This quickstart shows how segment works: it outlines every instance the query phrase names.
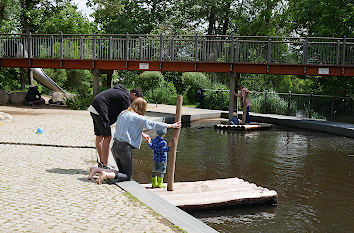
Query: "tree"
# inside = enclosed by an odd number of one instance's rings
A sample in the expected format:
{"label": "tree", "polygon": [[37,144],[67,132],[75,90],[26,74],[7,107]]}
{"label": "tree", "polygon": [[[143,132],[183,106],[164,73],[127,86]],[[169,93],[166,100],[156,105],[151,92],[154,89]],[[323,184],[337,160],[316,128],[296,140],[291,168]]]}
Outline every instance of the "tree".
{"label": "tree", "polygon": [[293,23],[292,27],[299,35],[334,37],[343,37],[345,34],[348,38],[354,36],[353,24],[354,20],[354,5],[352,1],[348,0],[289,0],[290,12]]}
{"label": "tree", "polygon": [[134,34],[148,34],[155,29],[159,27],[162,23],[166,21],[171,8],[171,1],[163,0],[137,0],[133,1],[129,0],[89,0],[88,5],[96,10],[93,14],[96,23],[98,23],[104,32],[108,33],[123,34],[127,33]]}

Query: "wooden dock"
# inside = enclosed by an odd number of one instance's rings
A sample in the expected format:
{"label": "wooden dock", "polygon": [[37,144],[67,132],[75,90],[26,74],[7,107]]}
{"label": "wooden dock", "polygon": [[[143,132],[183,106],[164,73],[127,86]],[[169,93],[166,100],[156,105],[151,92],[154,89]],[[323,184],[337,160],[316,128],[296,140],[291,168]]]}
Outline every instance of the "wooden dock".
{"label": "wooden dock", "polygon": [[188,210],[195,209],[200,209],[221,208],[229,206],[241,205],[264,204],[277,204],[277,193],[276,191],[261,187],[238,178],[228,178],[226,179],[220,179],[203,181],[189,182],[177,182],[173,184],[174,190],[168,192],[166,188],[151,188],[151,184],[143,184],[143,186],[172,204],[182,209]]}
{"label": "wooden dock", "polygon": [[257,130],[261,130],[270,129],[272,126],[272,124],[262,123],[259,123],[255,124],[237,125],[219,124],[214,125],[215,130],[216,129],[227,130],[244,131]]}

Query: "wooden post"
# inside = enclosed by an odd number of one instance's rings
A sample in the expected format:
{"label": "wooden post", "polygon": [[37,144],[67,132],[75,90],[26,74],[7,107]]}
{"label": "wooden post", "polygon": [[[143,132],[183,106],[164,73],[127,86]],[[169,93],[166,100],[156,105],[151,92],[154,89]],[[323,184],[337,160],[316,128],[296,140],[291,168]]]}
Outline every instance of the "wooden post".
{"label": "wooden post", "polygon": [[[245,99],[246,100],[248,98],[248,94],[247,91],[244,95],[244,98],[241,98],[243,103],[243,109],[242,120],[242,124],[245,124],[246,118],[247,108]],[[242,96],[242,93],[241,94]]]}
{"label": "wooden post", "polygon": [[[171,146],[168,161],[168,167],[167,165],[168,173],[168,179],[167,190],[169,191],[173,191],[174,176],[175,170],[175,164],[177,148],[179,135],[180,133],[180,129],[173,129],[171,142]],[[181,121],[182,111],[183,95],[178,95],[177,98],[176,109],[175,122],[180,121]]]}

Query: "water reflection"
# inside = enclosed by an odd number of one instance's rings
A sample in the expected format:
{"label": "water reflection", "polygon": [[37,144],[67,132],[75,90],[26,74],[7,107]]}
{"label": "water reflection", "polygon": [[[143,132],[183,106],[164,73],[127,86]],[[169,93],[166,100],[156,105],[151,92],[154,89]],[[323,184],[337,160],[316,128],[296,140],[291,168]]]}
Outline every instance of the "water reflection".
{"label": "water reflection", "polygon": [[[239,207],[223,211],[191,213],[220,232],[351,232],[354,228],[353,218],[354,214],[354,199],[352,198],[354,190],[354,157],[347,156],[354,153],[354,139],[307,131],[302,131],[273,126],[272,130],[252,132],[240,132],[216,130],[209,125],[200,125],[181,129],[176,162],[175,181],[192,181],[234,177],[239,177],[263,187],[276,190],[279,196],[277,207]],[[135,162],[134,179],[142,183],[149,183],[151,174],[153,153],[144,143],[141,150],[135,151]],[[168,132],[166,139],[170,139],[172,130]]]}

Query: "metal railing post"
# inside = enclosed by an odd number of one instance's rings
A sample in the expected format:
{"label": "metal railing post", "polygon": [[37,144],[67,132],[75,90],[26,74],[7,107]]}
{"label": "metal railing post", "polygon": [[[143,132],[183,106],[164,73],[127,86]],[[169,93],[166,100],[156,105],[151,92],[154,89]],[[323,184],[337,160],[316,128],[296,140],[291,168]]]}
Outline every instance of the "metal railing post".
{"label": "metal railing post", "polygon": [[31,32],[29,31],[27,35],[27,39],[28,47],[27,45],[28,49],[28,58],[32,58],[32,41]]}
{"label": "metal railing post", "polygon": [[163,46],[163,36],[164,35],[160,34],[160,49],[159,53],[160,61],[160,71],[162,68],[162,63],[163,57],[162,59],[163,53],[162,54]]}
{"label": "metal railing post", "polygon": [[340,40],[337,40],[337,44],[336,57],[336,64],[339,65],[340,59]]}
{"label": "metal railing post", "polygon": [[62,61],[63,57],[63,34],[64,33],[60,32],[60,58]]}
{"label": "metal railing post", "polygon": [[127,32],[126,35],[126,51],[125,55],[126,61],[126,68],[128,68],[129,53],[129,36]]}
{"label": "metal railing post", "polygon": [[232,34],[231,39],[231,44],[230,57],[230,61],[231,65],[230,66],[230,72],[234,71],[233,70],[233,64],[232,64],[234,61],[234,34]]}
{"label": "metal railing post", "polygon": [[171,43],[171,61],[175,60],[174,59],[174,39],[172,36]]}
{"label": "metal railing post", "polygon": [[83,38],[84,37],[80,36],[80,59],[83,59]]}
{"label": "metal railing post", "polygon": [[238,62],[239,60],[239,55],[240,43],[237,37],[236,39],[236,51],[235,58],[235,62]]}
{"label": "metal railing post", "polygon": [[[303,46],[303,65],[306,65],[307,63],[307,58],[308,54],[307,56],[308,48],[308,39],[306,36]],[[304,72],[306,75],[306,66],[304,66]]]}
{"label": "metal railing post", "polygon": [[143,58],[143,46],[142,39],[143,38],[139,37],[139,42],[140,52],[139,56],[140,54],[140,60],[144,59]]}
{"label": "metal railing post", "polygon": [[334,118],[334,101],[335,97],[332,97],[331,100],[331,120],[335,119]]}
{"label": "metal railing post", "polygon": [[265,93],[265,113],[268,113],[268,90],[266,90]]}
{"label": "metal railing post", "polygon": [[109,46],[110,50],[109,57],[111,61],[113,58],[113,40],[111,35],[109,38],[109,43],[110,45]]}
{"label": "metal railing post", "polygon": [[92,49],[93,53],[92,58],[94,61],[96,58],[96,40],[95,31],[92,36],[93,40],[93,45]]}
{"label": "metal railing post", "polygon": [[198,58],[197,60],[198,54],[198,36],[196,33],[195,38],[195,70],[197,70],[197,62]]}
{"label": "metal railing post", "polygon": [[207,42],[206,41],[206,37],[204,37],[203,40],[203,47],[202,54],[203,52],[202,57],[203,61],[206,61],[207,59],[206,52],[206,48]]}
{"label": "metal railing post", "polygon": [[268,45],[267,60],[267,72],[269,72],[269,68],[271,61],[271,39],[269,35],[268,38]]}
{"label": "metal railing post", "polygon": [[50,38],[50,56],[53,60],[54,54],[54,38],[52,35]]}
{"label": "metal railing post", "polygon": [[288,115],[290,115],[291,101],[291,91],[289,91],[288,98],[288,110],[287,108],[288,112]]}
{"label": "metal railing post", "polygon": [[342,75],[344,75],[344,71],[345,59],[346,43],[346,34],[343,39],[343,45],[342,60]]}
{"label": "metal railing post", "polygon": [[309,117],[311,120],[312,116],[312,102],[313,94],[311,91],[309,99]]}

